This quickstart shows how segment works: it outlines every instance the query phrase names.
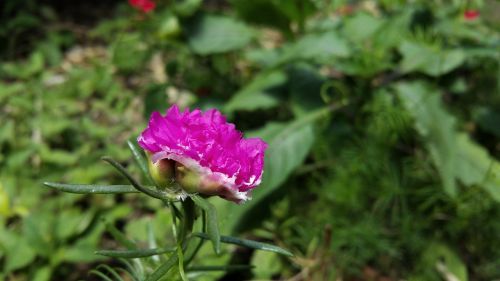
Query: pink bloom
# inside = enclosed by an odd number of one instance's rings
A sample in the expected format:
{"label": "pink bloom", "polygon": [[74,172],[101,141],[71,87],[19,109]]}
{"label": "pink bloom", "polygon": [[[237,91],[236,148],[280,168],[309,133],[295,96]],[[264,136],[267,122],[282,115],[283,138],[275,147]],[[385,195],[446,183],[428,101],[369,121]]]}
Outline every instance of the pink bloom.
{"label": "pink bloom", "polygon": [[470,20],[470,21],[474,20],[478,18],[480,14],[479,11],[475,10],[466,10],[464,13],[464,17],[466,20]]}
{"label": "pink bloom", "polygon": [[144,13],[148,13],[155,9],[155,5],[156,6],[154,2],[150,0],[129,0],[129,4],[135,8],[144,12]]}
{"label": "pink bloom", "polygon": [[264,154],[267,144],[259,138],[244,138],[241,132],[236,129],[234,124],[227,123],[225,118],[217,109],[211,109],[203,112],[197,108],[191,112],[187,109],[181,113],[176,105],[172,105],[164,116],[157,112],[152,113],[148,126],[138,138],[138,142],[141,147],[152,154],[152,161],[156,163],[162,159],[169,159],[175,161],[177,166],[182,166],[176,171],[181,174],[186,168],[200,176],[200,184],[196,191],[203,194],[220,196],[232,201],[238,202],[247,200],[249,191],[260,184],[263,172],[264,160]]}

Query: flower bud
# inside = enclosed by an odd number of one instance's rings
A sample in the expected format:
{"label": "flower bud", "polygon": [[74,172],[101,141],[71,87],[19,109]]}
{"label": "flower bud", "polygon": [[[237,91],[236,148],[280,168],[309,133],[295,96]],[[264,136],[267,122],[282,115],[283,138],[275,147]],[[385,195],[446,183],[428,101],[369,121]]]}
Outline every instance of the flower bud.
{"label": "flower bud", "polygon": [[[198,109],[191,111],[187,109],[181,112],[177,105],[172,105],[164,116],[157,112],[152,113],[148,126],[138,138],[139,145],[151,154],[151,159],[158,161],[165,159],[175,162],[175,167],[171,166],[175,171],[175,180],[187,193],[198,193],[209,196],[216,195],[234,202],[242,202],[250,199],[251,190],[259,185],[262,179],[264,163],[264,153],[268,145],[261,138],[244,138],[243,133],[237,130],[234,124],[228,123],[220,111],[211,109],[204,112]],[[152,170],[157,171],[162,180],[171,177],[171,173],[161,172],[161,166]]]}
{"label": "flower bud", "polygon": [[159,187],[164,188],[168,186],[173,180],[174,174],[174,161],[167,159],[161,159],[155,162],[151,161],[151,156],[148,152],[148,158],[149,168],[150,174],[155,183]]}
{"label": "flower bud", "polygon": [[225,187],[223,183],[219,182],[214,178],[209,175],[204,174],[196,171],[185,166],[178,162],[175,162],[175,176],[176,180],[184,190],[188,193],[197,193],[208,196],[219,196],[225,199],[238,203],[246,199],[246,194],[229,189]]}

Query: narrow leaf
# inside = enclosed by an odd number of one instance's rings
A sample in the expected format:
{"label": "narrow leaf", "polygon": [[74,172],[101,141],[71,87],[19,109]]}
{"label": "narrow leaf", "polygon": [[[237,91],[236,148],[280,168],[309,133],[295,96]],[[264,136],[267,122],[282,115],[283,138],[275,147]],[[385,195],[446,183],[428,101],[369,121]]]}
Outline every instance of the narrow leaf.
{"label": "narrow leaf", "polygon": [[174,253],[168,260],[154,271],[145,281],[156,281],[163,277],[177,262],[178,261],[178,257],[176,253]]}
{"label": "narrow leaf", "polygon": [[98,276],[104,280],[107,281],[113,281],[112,279],[107,276],[103,273],[99,271],[95,270],[91,270],[90,273],[91,274],[97,275]]}
{"label": "narrow leaf", "polygon": [[254,268],[254,266],[250,265],[228,265],[224,266],[194,266],[187,268],[187,271],[191,271],[189,272],[196,271],[229,271],[246,270]]}
{"label": "narrow leaf", "polygon": [[[233,244],[259,250],[266,251],[274,252],[283,255],[292,257],[293,255],[292,253],[280,247],[273,245],[256,241],[238,238],[230,236],[220,236],[220,240],[222,243]],[[194,233],[193,235],[203,239],[209,239],[208,235],[204,233]]]}
{"label": "narrow leaf", "polygon": [[132,250],[137,248],[134,242],[126,237],[123,233],[118,230],[113,224],[109,223],[105,223],[105,227],[108,232],[112,235],[114,239],[127,248],[127,249]]}
{"label": "narrow leaf", "polygon": [[123,281],[123,278],[119,275],[117,271],[109,266],[104,264],[102,264],[98,266],[97,269],[101,269],[102,268],[108,271],[115,279],[115,281]]}
{"label": "narrow leaf", "polygon": [[[123,258],[119,258],[120,262],[127,268],[123,268],[119,267],[118,269],[132,277],[133,280],[136,281],[144,280],[144,269],[143,267],[140,259],[136,259],[128,260]],[[132,263],[133,261],[134,265],[132,265],[131,261]]]}
{"label": "narrow leaf", "polygon": [[154,248],[152,249],[148,249],[126,250],[99,250],[95,252],[95,254],[105,256],[111,257],[130,258],[139,258],[152,256],[159,255],[175,251],[175,249],[171,248]]}
{"label": "narrow leaf", "polygon": [[127,178],[127,179],[132,185],[134,187],[139,191],[144,193],[150,196],[161,200],[170,199],[172,198],[166,198],[166,193],[162,192],[152,189],[147,188],[143,186],[135,179],[133,177],[123,166],[113,159],[109,157],[105,156],[105,157],[100,158],[105,161],[111,165],[125,177]]}
{"label": "narrow leaf", "polygon": [[184,266],[184,258],[182,246],[180,240],[178,240],[177,242],[177,246],[178,264],[178,268],[180,276],[182,281],[188,281],[187,277],[185,273]]}
{"label": "narrow leaf", "polygon": [[139,193],[133,186],[129,185],[96,185],[74,184],[68,184],[48,182],[44,182],[43,184],[48,187],[50,187],[64,192],[82,194],[109,194],[132,193]]}
{"label": "narrow leaf", "polygon": [[[149,249],[150,248],[153,249],[158,247],[157,243],[156,242],[155,235],[153,230],[153,226],[150,220],[149,222],[148,220],[147,225],[148,244]],[[153,256],[152,259],[155,264],[159,264],[160,260],[161,259],[157,256]]]}
{"label": "narrow leaf", "polygon": [[146,158],[145,158],[142,150],[140,150],[136,144],[129,140],[127,142],[128,146],[132,153],[136,162],[146,178],[152,185],[154,182],[149,172],[148,163]]}
{"label": "narrow leaf", "polygon": [[217,214],[216,210],[214,206],[204,199],[196,195],[190,196],[195,203],[196,204],[207,213],[206,226],[208,236],[212,243],[215,253],[218,254],[220,253],[220,235],[218,221]]}

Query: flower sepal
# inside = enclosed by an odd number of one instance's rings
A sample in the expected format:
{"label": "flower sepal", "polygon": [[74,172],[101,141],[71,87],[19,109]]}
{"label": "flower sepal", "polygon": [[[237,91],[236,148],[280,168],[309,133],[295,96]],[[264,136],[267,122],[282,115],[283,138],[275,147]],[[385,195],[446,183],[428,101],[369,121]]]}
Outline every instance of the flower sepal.
{"label": "flower sepal", "polygon": [[151,160],[151,154],[147,152],[148,160],[148,165],[149,171],[151,176],[158,188],[164,189],[171,185],[174,180],[174,161],[167,159],[161,159],[155,162]]}
{"label": "flower sepal", "polygon": [[247,193],[241,192],[227,188],[223,183],[218,181],[209,175],[197,172],[196,169],[191,169],[176,161],[175,166],[175,181],[180,185],[183,190],[189,194],[199,194],[205,197],[218,196],[230,201],[238,203],[248,200]]}

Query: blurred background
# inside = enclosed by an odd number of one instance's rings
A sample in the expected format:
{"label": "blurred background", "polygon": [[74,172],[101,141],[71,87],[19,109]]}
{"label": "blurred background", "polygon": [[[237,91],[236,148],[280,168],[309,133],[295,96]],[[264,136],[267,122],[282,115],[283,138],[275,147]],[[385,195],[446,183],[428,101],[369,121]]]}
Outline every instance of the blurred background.
{"label": "blurred background", "polygon": [[[42,181],[118,184],[126,182],[98,158],[111,154],[139,177],[126,144],[144,129],[151,111],[162,112],[174,102],[182,107],[218,108],[248,136],[260,136],[269,143],[263,184],[254,191],[253,200],[241,206],[216,198],[210,199],[218,208],[223,234],[233,234],[276,244],[292,251],[296,257],[285,258],[275,254],[225,247],[222,256],[215,256],[206,244],[197,264],[253,264],[253,270],[192,275],[192,280],[459,280],[500,280],[500,2],[493,0],[406,1],[290,0],[119,0],[99,1],[1,0],[0,11],[0,280],[107,280],[91,272],[98,267],[127,267],[119,261],[94,255],[96,249],[118,247],[105,228],[110,223],[136,241],[156,241],[160,246],[171,243],[171,219],[166,209],[153,200],[136,195],[79,195],[58,193],[43,187]],[[133,280],[123,272],[122,280]]]}

